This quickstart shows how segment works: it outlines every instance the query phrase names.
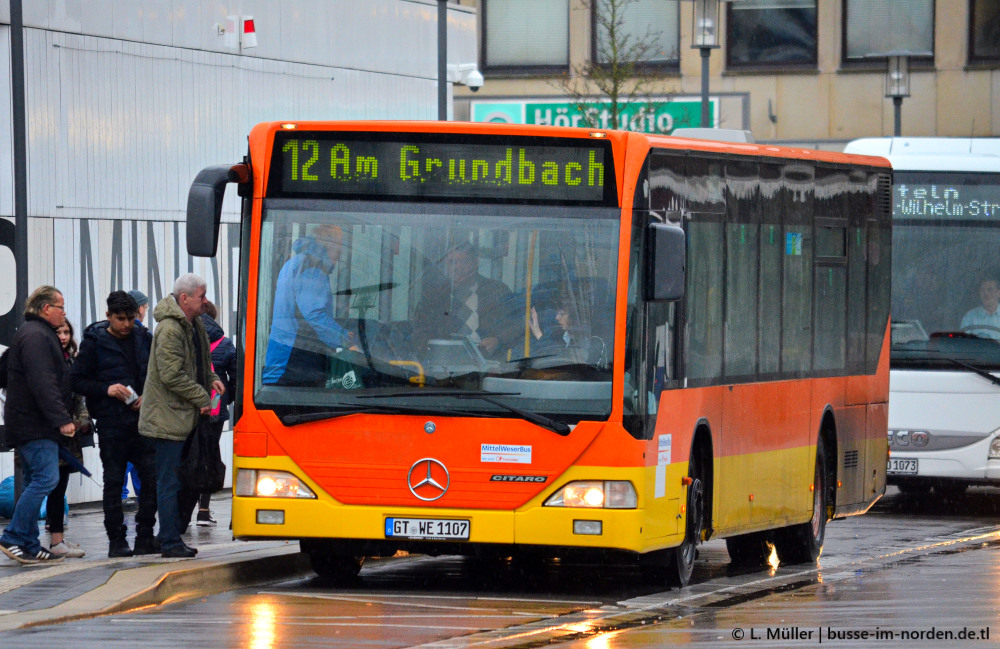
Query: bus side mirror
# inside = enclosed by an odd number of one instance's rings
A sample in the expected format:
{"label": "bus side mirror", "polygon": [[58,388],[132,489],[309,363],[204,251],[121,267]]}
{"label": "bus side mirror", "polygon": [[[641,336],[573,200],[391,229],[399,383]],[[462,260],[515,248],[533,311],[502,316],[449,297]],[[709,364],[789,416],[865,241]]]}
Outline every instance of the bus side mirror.
{"label": "bus side mirror", "polygon": [[647,235],[646,300],[651,301],[678,301],[684,296],[686,268],[686,238],[684,230],[677,226],[660,223],[651,223],[648,228]]}
{"label": "bus side mirror", "polygon": [[186,237],[188,253],[193,256],[214,257],[217,251],[222,207],[226,184],[231,182],[248,183],[250,176],[249,166],[245,164],[237,165],[223,165],[207,167],[198,173],[189,191],[186,218]]}

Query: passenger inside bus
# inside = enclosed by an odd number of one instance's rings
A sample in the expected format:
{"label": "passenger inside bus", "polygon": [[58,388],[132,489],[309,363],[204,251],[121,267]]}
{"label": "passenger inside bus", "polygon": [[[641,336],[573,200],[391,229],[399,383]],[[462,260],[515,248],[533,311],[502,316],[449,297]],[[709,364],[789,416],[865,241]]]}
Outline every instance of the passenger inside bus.
{"label": "passenger inside bus", "polygon": [[531,357],[546,356],[553,356],[564,362],[577,363],[585,363],[588,357],[589,337],[585,337],[578,324],[580,320],[577,305],[569,298],[561,298],[552,309],[543,309],[547,313],[552,313],[549,317],[545,318],[544,329],[535,306],[531,307],[530,327],[533,338],[530,353]]}
{"label": "passenger inside bus", "polygon": [[982,304],[968,311],[961,320],[960,326],[962,331],[971,333],[977,336],[1000,340],[1000,300],[1000,281],[991,276],[986,276],[979,283],[979,297]]}

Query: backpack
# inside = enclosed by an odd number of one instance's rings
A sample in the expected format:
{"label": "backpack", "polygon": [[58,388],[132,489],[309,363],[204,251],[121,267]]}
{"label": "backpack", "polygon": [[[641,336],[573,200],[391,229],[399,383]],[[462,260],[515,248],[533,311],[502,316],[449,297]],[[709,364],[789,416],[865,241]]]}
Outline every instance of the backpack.
{"label": "backpack", "polygon": [[211,425],[206,417],[200,419],[198,424],[188,437],[182,450],[181,462],[176,471],[182,486],[195,493],[213,492],[222,489],[226,473],[226,466],[222,460],[218,441],[214,439],[209,429]]}

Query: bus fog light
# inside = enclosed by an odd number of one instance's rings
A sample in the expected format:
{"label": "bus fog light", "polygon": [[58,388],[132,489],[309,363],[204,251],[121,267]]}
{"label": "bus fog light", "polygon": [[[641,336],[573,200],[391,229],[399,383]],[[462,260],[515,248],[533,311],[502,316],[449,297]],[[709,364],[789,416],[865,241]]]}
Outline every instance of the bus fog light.
{"label": "bus fog light", "polygon": [[289,472],[245,469],[240,469],[237,473],[235,492],[236,496],[255,497],[292,498],[316,498],[316,496],[308,486],[298,478]]}
{"label": "bus fog light", "polygon": [[637,507],[637,496],[634,488],[629,481],[575,481],[567,484],[556,492],[546,500],[545,506],[583,508],[602,508],[633,509]]}
{"label": "bus fog light", "polygon": [[257,524],[278,525],[284,525],[284,510],[257,510],[256,515],[256,520]]}
{"label": "bus fog light", "polygon": [[989,451],[989,459],[1000,459],[1000,437],[997,437],[992,440]]}
{"label": "bus fog light", "polygon": [[573,520],[573,533],[579,535],[602,535],[602,521],[586,520]]}

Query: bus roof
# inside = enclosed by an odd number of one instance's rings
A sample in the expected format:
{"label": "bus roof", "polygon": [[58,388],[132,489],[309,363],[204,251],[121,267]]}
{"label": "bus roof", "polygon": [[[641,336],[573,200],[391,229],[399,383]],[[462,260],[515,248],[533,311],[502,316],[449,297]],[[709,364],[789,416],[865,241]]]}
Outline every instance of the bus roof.
{"label": "bus roof", "polygon": [[[692,137],[661,135],[603,129],[589,128],[451,121],[312,121],[270,122],[258,124],[253,130],[278,131],[287,123],[304,130],[349,130],[366,132],[467,133],[498,135],[568,137],[583,138],[592,137],[605,138],[617,143],[623,143],[630,138],[642,138],[655,147],[774,157],[784,157],[818,162],[858,164],[879,167],[889,167],[887,161],[876,158],[860,158],[840,152],[778,146],[756,143],[733,142]],[[856,152],[863,155],[874,156],[880,155]]]}
{"label": "bus roof", "polygon": [[972,172],[1000,172],[1000,138],[896,137],[864,138],[852,141],[845,148],[845,153],[850,153],[883,156],[890,160],[894,169],[898,171],[949,171]]}

